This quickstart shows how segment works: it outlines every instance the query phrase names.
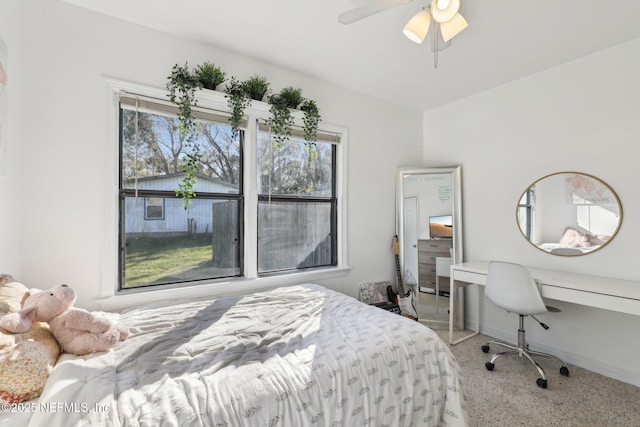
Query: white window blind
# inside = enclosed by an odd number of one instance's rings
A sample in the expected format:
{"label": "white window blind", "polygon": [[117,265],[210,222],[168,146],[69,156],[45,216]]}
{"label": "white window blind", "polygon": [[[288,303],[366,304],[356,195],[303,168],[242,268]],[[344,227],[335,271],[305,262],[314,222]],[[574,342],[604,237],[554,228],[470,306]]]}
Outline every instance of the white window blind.
{"label": "white window blind", "polygon": [[[169,100],[164,100],[121,92],[120,95],[120,102],[121,108],[128,110],[136,111],[144,113],[155,114],[161,113],[168,116],[174,117],[178,117],[178,107]],[[220,124],[229,125],[230,114],[226,112],[192,106],[192,114],[195,119]],[[246,118],[244,118],[240,125],[241,128],[246,128],[247,124]]]}
{"label": "white window blind", "polygon": [[[319,129],[316,135],[316,140],[333,144],[340,144],[341,134],[333,132],[328,131],[324,131]],[[304,139],[304,131],[301,126],[293,125],[291,135],[294,138]],[[271,129],[267,121],[263,120],[260,120],[258,125],[260,132],[271,133]]]}

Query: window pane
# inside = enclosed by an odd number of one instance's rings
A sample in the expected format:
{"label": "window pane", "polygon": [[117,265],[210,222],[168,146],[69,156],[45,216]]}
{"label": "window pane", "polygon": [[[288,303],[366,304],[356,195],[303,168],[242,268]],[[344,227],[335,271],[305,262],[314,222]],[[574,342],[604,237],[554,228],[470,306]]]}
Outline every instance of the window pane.
{"label": "window pane", "polygon": [[[180,135],[177,119],[174,117],[122,109],[122,187],[153,190],[170,191],[176,190],[184,175],[180,170],[180,163],[184,155],[185,147]],[[230,126],[208,122],[198,121],[198,135],[197,142],[201,148],[202,157],[198,166],[198,178],[195,189],[197,193],[202,192],[239,194],[240,160],[240,138],[232,138]]]}
{"label": "window pane", "polygon": [[164,199],[159,197],[146,197],[146,204],[145,219],[149,220],[164,219]]}
{"label": "window pane", "polygon": [[530,238],[530,229],[528,221],[529,215],[529,208],[527,207],[519,206],[517,212],[518,216],[517,221],[520,227],[521,231],[526,237]]}
{"label": "window pane", "polygon": [[333,144],[318,141],[314,146],[307,147],[302,139],[292,138],[286,143],[279,147],[274,147],[274,142],[268,133],[259,132],[258,143],[258,193],[264,195],[292,195],[306,197],[332,197],[332,162]]}
{"label": "window pane", "polygon": [[144,221],[145,202],[143,197],[126,196],[124,200],[123,263],[123,288],[216,278],[228,277],[241,275],[238,217],[239,204],[238,200],[223,200],[200,198],[195,199],[186,211],[180,198],[170,197],[164,199],[165,216],[162,220]]}
{"label": "window pane", "polygon": [[331,202],[259,202],[258,209],[258,272],[263,273],[284,270],[328,265],[332,265],[331,220]]}

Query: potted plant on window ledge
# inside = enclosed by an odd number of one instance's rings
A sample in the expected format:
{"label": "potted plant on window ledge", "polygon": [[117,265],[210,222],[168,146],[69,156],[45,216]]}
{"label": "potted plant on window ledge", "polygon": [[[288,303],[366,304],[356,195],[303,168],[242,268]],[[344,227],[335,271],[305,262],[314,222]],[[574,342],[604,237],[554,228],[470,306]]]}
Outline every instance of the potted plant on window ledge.
{"label": "potted plant on window ledge", "polygon": [[255,75],[242,83],[242,88],[244,92],[247,96],[253,100],[259,101],[263,101],[264,97],[265,97],[269,90],[269,83],[265,77]]}
{"label": "potted plant on window ledge", "polygon": [[240,126],[244,117],[244,111],[250,104],[252,100],[262,101],[268,92],[269,84],[265,77],[255,75],[242,83],[233,76],[225,90],[228,106],[231,114],[230,121],[232,129],[232,138],[237,137]]}
{"label": "potted plant on window ledge", "polygon": [[310,150],[314,148],[317,135],[318,125],[321,117],[316,102],[309,99],[305,99],[302,95],[302,89],[290,87],[285,87],[278,94],[271,96],[269,100],[271,104],[270,112],[272,116],[269,122],[277,147],[288,141],[292,134],[292,127],[294,124],[294,119],[291,111],[299,108],[303,113],[303,127],[305,143],[306,147]]}
{"label": "potted plant on window ledge", "polygon": [[304,99],[302,96],[302,89],[290,87],[285,87],[277,94],[273,95],[269,98],[271,117],[268,121],[275,140],[276,147],[279,147],[288,141],[292,134],[292,127],[294,124],[294,118],[291,111],[297,109]]}
{"label": "potted plant on window ledge", "polygon": [[292,127],[295,122],[291,113],[291,108],[296,108],[301,100],[301,95],[298,104],[295,99],[290,98],[301,92],[291,88],[284,88],[278,94],[272,95],[269,99],[271,116],[269,120],[269,125],[275,141],[275,146],[279,148],[288,141],[292,133]]}
{"label": "potted plant on window ledge", "polygon": [[[191,71],[186,62],[184,66],[176,64],[172,69],[167,85],[170,100],[178,107],[178,125],[185,149],[180,165],[180,171],[184,173],[185,177],[176,190],[176,196],[181,196],[185,210],[196,195],[194,190],[198,166],[202,156],[197,140],[197,125],[192,112],[192,106],[196,106],[195,92],[203,88],[214,90],[225,81],[226,74],[213,63],[205,62]],[[292,110],[300,109],[303,113],[303,127],[305,143],[308,149],[314,149],[320,116],[316,102],[302,97],[302,89],[285,86],[279,93],[268,97],[271,116],[268,121],[275,139],[275,146],[279,147],[290,139],[294,122]],[[269,90],[269,84],[264,77],[255,75],[243,83],[232,77],[225,90],[231,115],[230,120],[233,138],[237,137],[246,107],[250,105],[251,99],[261,101],[266,97]]]}
{"label": "potted plant on window ledge", "polygon": [[212,90],[216,90],[216,88],[226,80],[226,73],[219,67],[212,63],[208,62],[204,62],[203,64],[197,66],[195,72],[197,78],[201,86],[206,89]]}

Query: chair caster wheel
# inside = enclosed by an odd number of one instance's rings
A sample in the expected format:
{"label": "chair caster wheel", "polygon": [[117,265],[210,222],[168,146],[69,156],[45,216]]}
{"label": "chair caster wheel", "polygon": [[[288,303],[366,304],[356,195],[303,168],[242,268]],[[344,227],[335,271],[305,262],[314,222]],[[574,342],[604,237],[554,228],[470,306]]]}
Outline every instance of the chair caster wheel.
{"label": "chair caster wheel", "polygon": [[488,353],[490,348],[489,349],[489,345],[483,345],[482,344],[481,349],[484,353]]}
{"label": "chair caster wheel", "polygon": [[490,362],[486,362],[485,365],[486,369],[490,371],[494,370],[495,364]]}
{"label": "chair caster wheel", "polygon": [[563,376],[568,377],[569,375],[569,371],[567,367],[566,366],[562,366],[560,369],[560,374]]}
{"label": "chair caster wheel", "polygon": [[545,389],[547,388],[547,380],[540,378],[538,378],[536,382],[539,387]]}

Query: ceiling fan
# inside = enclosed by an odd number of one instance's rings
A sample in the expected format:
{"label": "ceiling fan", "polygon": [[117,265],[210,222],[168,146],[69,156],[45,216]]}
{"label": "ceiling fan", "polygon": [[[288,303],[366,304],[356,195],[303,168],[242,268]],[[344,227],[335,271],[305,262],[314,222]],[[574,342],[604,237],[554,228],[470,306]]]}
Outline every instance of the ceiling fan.
{"label": "ceiling fan", "polygon": [[[431,49],[434,53],[434,67],[437,67],[437,52],[449,46],[450,40],[468,26],[467,22],[459,12],[460,6],[460,0],[431,0],[430,5],[422,9],[409,20],[403,29],[404,35],[410,40],[416,43],[422,43],[428,35],[431,27]],[[343,13],[338,16],[338,21],[346,25],[397,6],[409,3],[413,0],[376,0],[362,6]]]}

